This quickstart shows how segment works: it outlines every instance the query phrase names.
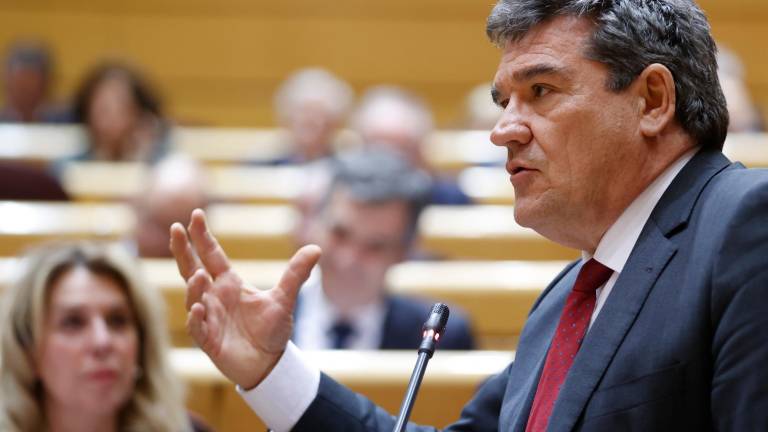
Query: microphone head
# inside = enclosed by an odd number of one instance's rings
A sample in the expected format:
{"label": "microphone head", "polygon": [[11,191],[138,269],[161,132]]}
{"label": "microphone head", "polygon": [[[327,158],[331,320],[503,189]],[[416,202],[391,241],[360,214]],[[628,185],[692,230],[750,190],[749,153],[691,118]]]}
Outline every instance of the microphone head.
{"label": "microphone head", "polygon": [[444,332],[449,316],[449,307],[442,303],[435,303],[433,306],[428,319],[423,326],[423,331],[433,330],[436,334],[441,334]]}

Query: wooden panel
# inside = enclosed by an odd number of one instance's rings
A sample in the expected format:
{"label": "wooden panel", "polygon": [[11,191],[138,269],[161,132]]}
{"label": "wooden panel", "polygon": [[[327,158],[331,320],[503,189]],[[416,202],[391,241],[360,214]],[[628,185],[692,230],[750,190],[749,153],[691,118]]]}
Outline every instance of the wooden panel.
{"label": "wooden panel", "polygon": [[[166,95],[172,113],[184,119],[223,125],[274,125],[270,98],[280,81],[296,68],[312,65],[326,66],[352,82],[358,90],[375,83],[395,83],[423,93],[435,110],[441,124],[453,123],[459,115],[464,94],[476,83],[491,80],[498,60],[498,51],[487,42],[484,33],[485,20],[493,2],[423,0],[416,2],[401,0],[375,4],[353,0],[322,2],[307,0],[274,1],[223,0],[104,2],[93,0],[6,0],[0,6],[0,46],[20,36],[35,36],[49,41],[60,61],[57,95],[69,95],[83,71],[102,57],[120,57],[130,59],[146,69]],[[768,38],[768,7],[763,0],[705,1],[700,2],[711,20],[715,35],[743,57],[749,73],[749,86],[762,106],[768,106],[768,63],[754,42]]]}
{"label": "wooden panel", "polygon": [[[336,72],[360,89],[374,83],[397,83],[426,94],[443,121],[454,120],[460,108],[461,96],[475,84],[490,79],[497,61],[495,48],[485,41],[482,17],[489,6],[483,5],[479,19],[417,21],[407,14],[384,21],[377,16],[378,9],[368,8],[366,16],[342,17],[235,15],[187,15],[178,11],[173,14],[114,14],[86,8],[76,11],[18,10],[6,12],[0,24],[0,42],[7,42],[17,35],[31,34],[50,41],[61,60],[59,95],[69,94],[85,69],[99,58],[118,56],[129,59],[146,69],[166,95],[173,113],[183,118],[229,125],[272,125],[271,96],[280,81],[296,68],[314,65],[322,65]],[[447,93],[453,98],[447,104],[443,95]],[[456,56],[455,52],[466,52],[472,55]],[[217,112],[224,117],[207,117]],[[94,34],[104,35],[93,39]]]}
{"label": "wooden panel", "polygon": [[[493,351],[465,352],[438,351],[430,362],[412,414],[412,420],[419,423],[443,427],[458,418],[461,408],[470,399],[478,384],[491,375],[502,371],[514,357],[514,353]],[[370,398],[391,413],[397,413],[416,358],[416,352],[313,351],[304,353],[309,360],[335,379]],[[255,415],[235,392],[234,386],[221,375],[201,351],[188,349],[176,349],[172,357],[174,366],[184,381],[213,387],[226,386],[221,411],[216,415],[216,407],[205,412],[214,412],[215,420],[212,424],[218,431],[260,430],[262,426]]]}
{"label": "wooden panel", "polygon": [[298,212],[290,206],[275,206],[219,204],[208,207],[208,218],[211,230],[217,237],[221,245],[231,258],[246,259],[273,259],[288,258],[292,255],[296,248],[293,242],[293,232],[298,220]]}

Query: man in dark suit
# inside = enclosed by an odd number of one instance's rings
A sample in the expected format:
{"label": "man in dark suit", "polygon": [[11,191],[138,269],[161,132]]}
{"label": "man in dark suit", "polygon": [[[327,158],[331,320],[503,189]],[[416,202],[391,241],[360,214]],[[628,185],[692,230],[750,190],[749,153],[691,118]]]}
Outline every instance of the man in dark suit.
{"label": "man in dark suit", "polygon": [[[484,384],[449,431],[573,431],[768,430],[768,219],[768,173],[731,163],[721,153],[729,119],[718,81],[714,45],[704,13],[691,0],[500,0],[488,19],[488,34],[504,51],[494,83],[493,99],[505,109],[492,134],[492,141],[508,150],[507,168],[516,192],[515,220],[560,243],[583,250],[583,258],[564,269],[537,301],[522,332],[514,363]],[[282,281],[270,293],[234,298],[241,288],[213,238],[206,236],[203,215],[197,212],[188,232],[204,259],[206,270],[196,270],[186,232],[176,224],[172,243],[183,275],[189,278],[190,332],[220,369],[239,386],[246,401],[276,430],[389,431],[395,423],[387,413],[313,369],[280,331],[291,324],[278,309],[290,310],[296,288],[321,251],[307,246],[291,261]],[[258,321],[269,319],[275,324],[246,335],[239,328],[257,329]],[[286,384],[285,375],[300,380],[308,391]],[[433,430],[409,424],[409,430]]]}
{"label": "man in dark suit", "polygon": [[[421,325],[430,312],[431,304],[408,297],[393,295],[387,291],[386,274],[390,268],[408,257],[416,234],[418,217],[429,196],[431,180],[425,172],[414,167],[402,156],[389,150],[373,148],[343,152],[331,162],[332,180],[316,208],[306,216],[313,220],[302,225],[309,227],[304,235],[323,249],[324,253],[317,269],[301,289],[295,313],[296,324],[292,340],[302,349],[417,349],[421,342],[420,333]],[[469,350],[474,346],[468,321],[459,313],[454,313],[440,348]]]}

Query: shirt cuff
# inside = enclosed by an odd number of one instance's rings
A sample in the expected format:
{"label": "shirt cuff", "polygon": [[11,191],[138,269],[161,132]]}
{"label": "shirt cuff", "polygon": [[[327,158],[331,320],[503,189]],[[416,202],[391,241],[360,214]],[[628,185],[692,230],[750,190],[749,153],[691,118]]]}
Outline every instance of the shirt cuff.
{"label": "shirt cuff", "polygon": [[286,432],[291,430],[308,408],[317,395],[320,381],[320,371],[304,357],[302,353],[293,343],[289,341],[283,354],[277,364],[268,376],[258,385],[252,389],[246,390],[236,386],[238,392],[248,405],[262,420],[267,426],[276,432]]}

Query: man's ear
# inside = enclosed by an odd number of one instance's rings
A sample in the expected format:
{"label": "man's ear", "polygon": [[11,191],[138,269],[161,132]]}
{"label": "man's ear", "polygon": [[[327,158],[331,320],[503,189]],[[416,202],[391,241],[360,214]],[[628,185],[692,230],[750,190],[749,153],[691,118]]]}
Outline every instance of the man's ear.
{"label": "man's ear", "polygon": [[670,70],[664,65],[654,63],[645,68],[636,80],[638,95],[642,100],[641,108],[640,131],[644,136],[649,138],[658,136],[668,125],[674,121],[676,109],[676,98],[674,78]]}

